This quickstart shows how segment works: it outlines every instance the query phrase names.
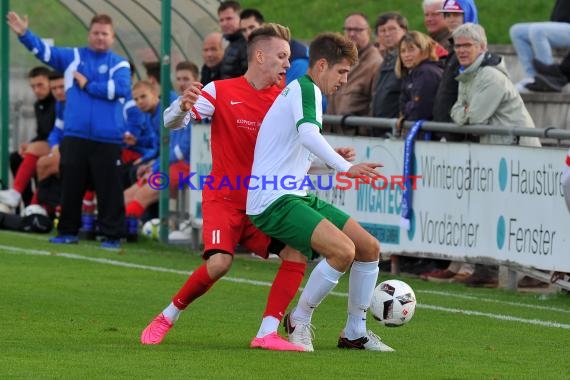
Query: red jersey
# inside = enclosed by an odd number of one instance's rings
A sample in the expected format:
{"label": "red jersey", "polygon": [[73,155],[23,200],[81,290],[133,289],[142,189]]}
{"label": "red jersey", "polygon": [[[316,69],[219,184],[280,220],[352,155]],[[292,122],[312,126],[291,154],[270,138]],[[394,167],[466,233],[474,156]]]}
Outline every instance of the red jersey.
{"label": "red jersey", "polygon": [[245,77],[241,77],[210,82],[202,90],[202,94],[192,109],[191,115],[198,120],[205,118],[211,118],[211,137],[212,167],[211,176],[215,179],[211,184],[212,190],[205,184],[203,188],[203,197],[204,201],[211,199],[224,199],[234,202],[237,208],[245,210],[247,194],[247,177],[251,175],[255,145],[261,123],[267,112],[282,89],[274,85],[266,89],[258,90],[252,87]]}

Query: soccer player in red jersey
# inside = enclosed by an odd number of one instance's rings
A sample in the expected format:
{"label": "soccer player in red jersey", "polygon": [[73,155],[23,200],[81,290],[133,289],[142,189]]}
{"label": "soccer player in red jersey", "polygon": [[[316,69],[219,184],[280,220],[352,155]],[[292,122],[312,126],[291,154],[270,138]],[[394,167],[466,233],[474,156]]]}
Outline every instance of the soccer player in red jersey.
{"label": "soccer player in red jersey", "polygon": [[[251,343],[251,347],[275,350],[304,351],[302,347],[293,344],[277,335],[277,329],[286,309],[296,293],[304,275],[307,259],[301,253],[273,240],[254,227],[245,214],[247,189],[242,180],[251,174],[255,144],[260,125],[266,113],[279,93],[287,70],[290,66],[289,29],[277,24],[269,23],[254,31],[248,40],[248,70],[243,76],[209,83],[203,89],[200,83],[196,82],[164,112],[165,127],[176,128],[184,124],[185,118],[191,117],[197,120],[211,118],[212,183],[204,187],[202,208],[203,218],[204,263],[194,271],[169,304],[142,332],[141,339],[142,344],[159,344],[178,318],[181,311],[197,298],[207,292],[213,284],[228,272],[232,264],[235,247],[239,244],[265,258],[271,253],[278,253],[283,260],[270,291],[260,330]],[[219,185],[229,180],[231,184]]]}

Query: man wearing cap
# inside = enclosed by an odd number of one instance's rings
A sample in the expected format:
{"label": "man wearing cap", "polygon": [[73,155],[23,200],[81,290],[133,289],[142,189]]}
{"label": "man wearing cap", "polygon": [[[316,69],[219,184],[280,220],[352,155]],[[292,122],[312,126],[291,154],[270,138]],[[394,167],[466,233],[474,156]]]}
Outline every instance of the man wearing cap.
{"label": "man wearing cap", "polygon": [[423,0],[422,4],[424,17],[424,25],[430,37],[440,44],[444,48],[448,51],[450,50],[450,40],[451,34],[446,24],[441,10],[445,0]]}
{"label": "man wearing cap", "polygon": [[[450,116],[450,111],[458,96],[458,82],[454,79],[458,74],[459,64],[453,48],[453,41],[450,39],[450,50],[435,100],[433,112],[434,121],[443,122],[453,122]],[[454,31],[461,25],[468,22],[473,23],[478,23],[477,10],[473,0],[446,0],[441,11],[444,15],[445,22],[450,32]],[[436,133],[434,134],[438,139],[444,137],[448,140],[460,140],[465,138],[463,136]]]}

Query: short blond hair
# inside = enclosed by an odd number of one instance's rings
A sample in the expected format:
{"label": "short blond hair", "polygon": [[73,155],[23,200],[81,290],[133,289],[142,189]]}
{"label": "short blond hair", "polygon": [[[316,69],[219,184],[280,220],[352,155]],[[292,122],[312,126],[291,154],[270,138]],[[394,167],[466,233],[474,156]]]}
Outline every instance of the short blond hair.
{"label": "short blond hair", "polygon": [[248,41],[247,47],[247,51],[248,61],[252,58],[251,56],[254,50],[254,47],[258,42],[268,40],[272,38],[276,38],[281,39],[285,41],[290,42],[291,38],[291,33],[289,28],[276,23],[266,23],[253,31],[250,35]]}

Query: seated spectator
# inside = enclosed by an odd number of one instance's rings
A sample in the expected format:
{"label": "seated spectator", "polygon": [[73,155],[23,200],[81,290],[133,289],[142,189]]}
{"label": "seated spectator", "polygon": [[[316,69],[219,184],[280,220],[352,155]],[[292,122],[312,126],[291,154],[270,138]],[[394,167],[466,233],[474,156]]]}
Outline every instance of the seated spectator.
{"label": "seated spectator", "polygon": [[59,205],[61,188],[59,173],[59,166],[60,160],[59,145],[63,137],[63,130],[64,126],[63,117],[66,96],[65,91],[64,76],[60,73],[54,71],[50,76],[50,89],[52,94],[56,100],[56,119],[53,128],[48,137],[48,142],[50,149],[50,153],[39,158],[36,167],[38,186],[31,203],[34,204],[39,203],[47,209],[50,214],[54,211],[55,207]]}
{"label": "seated spectator", "polygon": [[[147,62],[143,63],[146,70],[147,80],[156,87],[157,93],[160,94],[161,92],[161,66],[160,62],[154,61],[156,62]],[[178,96],[175,91],[171,88],[169,95],[169,101],[171,102],[175,100]]]}
{"label": "seated spectator", "polygon": [[[384,60],[380,66],[374,89],[371,107],[372,116],[386,118],[397,118],[399,115],[399,99],[401,86],[401,82],[395,73],[395,67],[398,54],[398,44],[401,39],[408,30],[408,20],[397,12],[388,12],[380,15],[377,20],[375,28],[377,36],[381,46],[385,47]],[[371,133],[376,136],[380,135],[375,129]]]}
{"label": "seated spectator", "polygon": [[[382,58],[378,50],[373,45],[371,41],[371,29],[365,14],[357,12],[348,15],[344,21],[344,35],[354,42],[358,50],[358,62],[351,70],[348,75],[348,81],[335,93],[327,97],[327,108],[326,113],[333,115],[343,115],[350,114],[360,116],[369,116],[371,113],[370,108],[373,92],[373,88],[379,68],[382,62]],[[369,135],[369,130],[363,127],[347,126],[330,126],[326,125],[324,130],[339,134],[348,135]]]}
{"label": "seated spectator", "polygon": [[[18,151],[10,153],[10,165],[14,180],[13,187],[7,190],[0,191],[0,202],[10,207],[17,207],[23,199],[25,206],[30,203],[32,196],[30,181],[35,177],[36,171],[36,165],[39,158],[49,153],[50,151],[47,139],[54,125],[55,119],[55,107],[56,101],[51,93],[49,83],[50,69],[44,66],[39,66],[30,70],[28,74],[29,84],[36,98],[34,105],[34,111],[36,122],[36,135],[30,142],[20,144]],[[5,182],[8,182],[6,177]]]}
{"label": "seated spectator", "polygon": [[[458,125],[475,124],[488,124],[496,126],[512,126],[534,128],[534,123],[520,96],[509,77],[504,63],[501,57],[487,52],[487,41],[485,31],[480,25],[468,23],[459,27],[453,32],[454,46],[460,67],[457,79],[459,83],[459,96],[451,111],[451,116]],[[480,143],[495,144],[515,144],[518,142],[512,136],[490,135],[483,135],[480,139]],[[519,141],[520,145],[531,146],[541,146],[537,137],[521,137]]]}
{"label": "seated spectator", "polygon": [[554,6],[551,14],[550,21],[544,22],[518,23],[513,25],[510,29],[510,37],[526,76],[517,85],[517,90],[524,92],[528,89],[524,86],[533,82],[536,72],[532,64],[532,59],[535,58],[546,64],[553,64],[552,48],[566,48],[570,47],[570,2],[566,0],[557,0]]}
{"label": "seated spectator", "polygon": [[532,91],[545,92],[561,92],[563,88],[570,80],[570,53],[568,53],[560,64],[555,64],[547,65],[536,59],[533,59],[533,66],[537,73],[534,79],[534,82],[526,85],[526,88]]}
{"label": "seated spectator", "polygon": [[424,25],[430,37],[442,46],[448,53],[451,49],[450,39],[451,37],[451,33],[445,21],[444,15],[441,11],[445,0],[423,0]]}
{"label": "seated spectator", "polygon": [[400,41],[399,46],[399,55],[396,64],[395,71],[397,76],[402,79],[400,99],[400,112],[402,120],[432,120],[433,116],[433,107],[435,95],[440,82],[443,70],[436,54],[436,42],[430,37],[422,33],[415,31],[406,33]]}
{"label": "seated spectator", "polygon": [[222,34],[218,32],[213,32],[204,37],[202,48],[202,56],[204,63],[201,69],[200,81],[204,86],[212,81],[221,79],[221,74],[220,72],[222,59],[224,54],[224,50],[222,46]]}

